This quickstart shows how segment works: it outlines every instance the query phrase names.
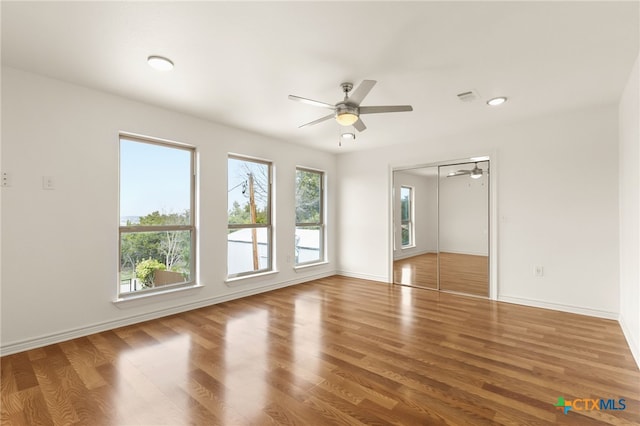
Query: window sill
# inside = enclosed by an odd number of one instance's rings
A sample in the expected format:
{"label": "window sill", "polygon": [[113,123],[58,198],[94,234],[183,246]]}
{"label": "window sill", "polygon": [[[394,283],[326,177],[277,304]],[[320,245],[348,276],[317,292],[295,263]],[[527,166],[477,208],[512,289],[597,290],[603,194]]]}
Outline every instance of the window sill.
{"label": "window sill", "polygon": [[122,296],[112,301],[113,304],[119,307],[138,302],[145,300],[149,300],[159,296],[182,292],[198,289],[204,287],[203,285],[194,283],[190,285],[182,286],[156,291],[150,292],[146,292],[139,294],[133,293]]}
{"label": "window sill", "polygon": [[416,245],[408,245],[407,246],[403,246],[402,245],[401,250],[411,249],[416,247]]}
{"label": "window sill", "polygon": [[295,272],[296,271],[302,270],[315,267],[324,265],[328,265],[330,263],[327,261],[322,261],[320,262],[319,262],[307,264],[296,266],[293,268]]}
{"label": "window sill", "polygon": [[280,271],[274,270],[273,271],[269,271],[255,274],[239,276],[240,277],[227,278],[225,281],[226,284],[232,286],[239,283],[243,281],[249,280],[253,278],[259,278],[276,274]]}

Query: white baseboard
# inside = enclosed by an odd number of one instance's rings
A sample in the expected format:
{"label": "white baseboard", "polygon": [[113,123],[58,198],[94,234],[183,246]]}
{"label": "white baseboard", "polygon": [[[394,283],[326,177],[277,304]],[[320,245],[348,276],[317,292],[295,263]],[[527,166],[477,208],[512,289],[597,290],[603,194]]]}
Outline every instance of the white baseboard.
{"label": "white baseboard", "polygon": [[0,347],[0,357],[61,342],[121,327],[180,313],[245,297],[311,281],[317,279],[335,275],[335,270],[310,276],[268,285],[248,288],[223,295],[199,300],[195,302],[186,303],[142,314],[128,316],[117,320],[98,323],[28,339],[8,343]]}
{"label": "white baseboard", "polygon": [[640,342],[635,339],[639,336],[633,336],[630,330],[626,324],[623,317],[620,316],[618,321],[620,325],[629,347],[639,369],[640,369]]}
{"label": "white baseboard", "polygon": [[430,250],[426,249],[428,250],[412,251],[402,252],[400,253],[396,256],[394,256],[394,260],[400,260],[409,258],[426,254],[430,253],[434,253],[435,255],[436,251],[434,250]]}
{"label": "white baseboard", "polygon": [[615,320],[619,320],[619,314],[615,312],[604,311],[570,305],[560,304],[536,300],[515,297],[507,296],[498,296],[498,301],[503,302],[553,310],[570,313]]}
{"label": "white baseboard", "polygon": [[453,250],[449,250],[440,248],[440,253],[444,253],[459,254],[463,255],[484,256],[488,256],[488,252],[477,252],[469,251]]}
{"label": "white baseboard", "polygon": [[359,273],[346,271],[336,271],[336,274],[352,278],[357,278],[366,280],[377,281],[387,283],[389,282],[387,276],[382,276],[366,274]]}

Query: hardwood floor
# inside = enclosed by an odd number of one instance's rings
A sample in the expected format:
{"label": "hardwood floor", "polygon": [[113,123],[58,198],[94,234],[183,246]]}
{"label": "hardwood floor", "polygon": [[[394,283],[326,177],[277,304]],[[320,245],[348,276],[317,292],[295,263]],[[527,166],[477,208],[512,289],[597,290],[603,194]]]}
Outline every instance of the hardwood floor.
{"label": "hardwood floor", "polygon": [[[483,256],[440,252],[440,289],[455,292],[484,297],[489,297],[489,273],[488,256]],[[394,261],[394,283],[436,289],[438,285],[437,281],[438,253],[428,253]]]}
{"label": "hardwood floor", "polygon": [[437,287],[437,253],[427,253],[397,260],[393,261],[394,275],[394,283],[436,289]]}
{"label": "hardwood floor", "polygon": [[442,290],[453,291],[473,295],[487,297],[489,296],[489,271],[488,256],[483,256],[442,252],[440,254],[440,287]]}
{"label": "hardwood floor", "polygon": [[[268,425],[391,424],[414,425],[447,424],[460,425],[637,424],[640,417],[640,375],[616,321],[494,302],[483,299],[335,276],[263,294],[3,357],[1,361],[1,425],[188,425]],[[571,402],[578,399],[624,399],[626,410],[579,410],[587,404],[579,401],[565,414],[555,406],[560,396]]]}

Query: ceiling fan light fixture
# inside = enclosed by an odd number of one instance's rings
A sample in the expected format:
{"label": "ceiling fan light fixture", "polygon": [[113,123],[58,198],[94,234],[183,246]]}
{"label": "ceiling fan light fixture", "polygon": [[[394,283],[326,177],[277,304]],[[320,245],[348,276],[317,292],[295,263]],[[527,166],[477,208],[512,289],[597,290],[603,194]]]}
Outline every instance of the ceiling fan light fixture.
{"label": "ceiling fan light fixture", "polygon": [[476,167],[471,172],[470,177],[473,179],[478,179],[482,177],[483,173],[482,169],[480,169]]}
{"label": "ceiling fan light fixture", "polygon": [[154,69],[158,71],[169,71],[173,69],[174,65],[172,61],[167,58],[159,56],[152,55],[147,58],[148,64]]}
{"label": "ceiling fan light fixture", "polygon": [[502,104],[506,102],[507,101],[507,97],[498,97],[490,99],[486,103],[490,106],[497,106]]}
{"label": "ceiling fan light fixture", "polygon": [[354,132],[348,131],[349,132],[342,133],[341,136],[344,139],[355,140],[356,136]]}
{"label": "ceiling fan light fixture", "polygon": [[347,111],[342,111],[344,112],[339,112],[336,116],[336,120],[340,125],[345,126],[350,126],[354,124],[358,119],[358,115],[354,114],[353,112]]}

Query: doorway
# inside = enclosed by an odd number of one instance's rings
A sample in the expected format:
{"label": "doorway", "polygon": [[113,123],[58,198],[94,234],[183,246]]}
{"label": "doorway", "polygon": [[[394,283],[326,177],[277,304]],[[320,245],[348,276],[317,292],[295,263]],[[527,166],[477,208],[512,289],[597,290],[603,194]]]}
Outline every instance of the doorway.
{"label": "doorway", "polygon": [[487,156],[480,159],[467,159],[393,170],[392,184],[393,214],[393,283],[397,284],[482,297],[490,297],[490,235],[489,231],[490,217],[490,161]]}

